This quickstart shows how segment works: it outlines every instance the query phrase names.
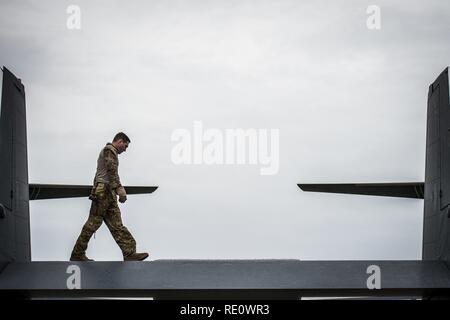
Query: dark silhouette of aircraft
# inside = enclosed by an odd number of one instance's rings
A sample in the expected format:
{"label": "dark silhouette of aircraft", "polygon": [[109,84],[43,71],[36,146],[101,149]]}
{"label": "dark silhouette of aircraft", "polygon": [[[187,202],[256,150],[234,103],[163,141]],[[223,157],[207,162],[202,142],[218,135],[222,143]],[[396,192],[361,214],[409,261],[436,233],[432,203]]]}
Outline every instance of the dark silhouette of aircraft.
{"label": "dark silhouette of aircraft", "polygon": [[[83,297],[149,297],[161,299],[296,299],[303,297],[407,297],[450,298],[449,242],[450,166],[450,126],[448,76],[447,68],[430,87],[428,101],[426,167],[425,183],[347,184],[298,184],[304,191],[351,193],[424,199],[423,260],[411,261],[310,261],[270,259],[266,260],[160,260],[141,262],[82,262],[54,261],[32,262],[30,248],[29,200],[77,197],[88,197],[91,186],[28,184],[25,90],[20,80],[4,67],[0,119],[0,295],[8,297],[34,298]],[[158,187],[143,187],[133,186],[125,188],[129,194],[153,192]],[[79,285],[73,289],[69,284],[74,265],[79,269]],[[379,286],[370,286],[373,276],[379,276]],[[374,266],[379,267],[379,274],[372,274],[370,270]]]}

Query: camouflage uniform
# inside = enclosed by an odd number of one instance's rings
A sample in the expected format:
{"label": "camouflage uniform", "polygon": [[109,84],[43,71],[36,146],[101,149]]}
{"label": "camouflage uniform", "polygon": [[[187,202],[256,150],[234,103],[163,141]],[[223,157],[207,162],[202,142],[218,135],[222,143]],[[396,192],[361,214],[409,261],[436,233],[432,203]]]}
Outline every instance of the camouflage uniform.
{"label": "camouflage uniform", "polygon": [[110,142],[101,150],[98,160],[97,170],[90,198],[92,202],[88,219],[84,225],[75,245],[72,252],[72,256],[80,256],[84,255],[91,237],[101,225],[104,221],[121,250],[124,257],[128,256],[136,252],[136,244],[135,240],[129,231],[122,223],[120,210],[118,204],[116,191],[121,185],[118,173],[118,157],[117,150]]}

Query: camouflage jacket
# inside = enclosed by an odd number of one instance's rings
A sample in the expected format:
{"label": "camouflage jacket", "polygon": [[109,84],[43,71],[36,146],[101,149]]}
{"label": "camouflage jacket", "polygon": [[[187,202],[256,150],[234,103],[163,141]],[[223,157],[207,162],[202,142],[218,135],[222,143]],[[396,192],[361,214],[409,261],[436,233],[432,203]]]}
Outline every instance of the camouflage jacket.
{"label": "camouflage jacket", "polygon": [[118,173],[118,169],[119,163],[117,150],[111,143],[107,143],[100,153],[98,158],[96,174],[94,180],[94,185],[97,183],[103,183],[108,184],[110,188],[114,190],[121,186],[120,179]]}

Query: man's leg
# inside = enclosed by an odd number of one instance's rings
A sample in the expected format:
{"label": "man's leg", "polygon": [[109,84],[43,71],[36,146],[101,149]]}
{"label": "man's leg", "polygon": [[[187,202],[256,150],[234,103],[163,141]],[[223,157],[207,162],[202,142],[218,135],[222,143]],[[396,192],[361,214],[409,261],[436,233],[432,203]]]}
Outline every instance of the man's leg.
{"label": "man's leg", "polygon": [[103,222],[103,218],[101,212],[99,212],[102,206],[100,203],[100,206],[97,202],[93,201],[91,205],[89,216],[86,222],[83,227],[81,232],[77,240],[72,252],[72,257],[81,257],[85,255],[86,250],[88,246],[88,243],[93,234],[96,232]]}
{"label": "man's leg", "polygon": [[123,225],[121,217],[121,213],[116,201],[111,203],[105,215],[104,220],[112,235],[114,239],[120,248],[124,257],[132,255],[136,252],[136,242],[135,240],[127,228]]}

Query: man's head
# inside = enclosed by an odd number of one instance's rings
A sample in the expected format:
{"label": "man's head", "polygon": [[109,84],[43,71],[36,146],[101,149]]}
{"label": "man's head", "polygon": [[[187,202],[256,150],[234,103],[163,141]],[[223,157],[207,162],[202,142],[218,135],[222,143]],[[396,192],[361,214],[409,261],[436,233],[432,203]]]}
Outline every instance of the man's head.
{"label": "man's head", "polygon": [[130,140],[128,136],[124,133],[122,132],[120,132],[116,134],[112,142],[112,143],[117,150],[118,150],[118,154],[120,154],[125,151],[126,151],[130,142]]}

